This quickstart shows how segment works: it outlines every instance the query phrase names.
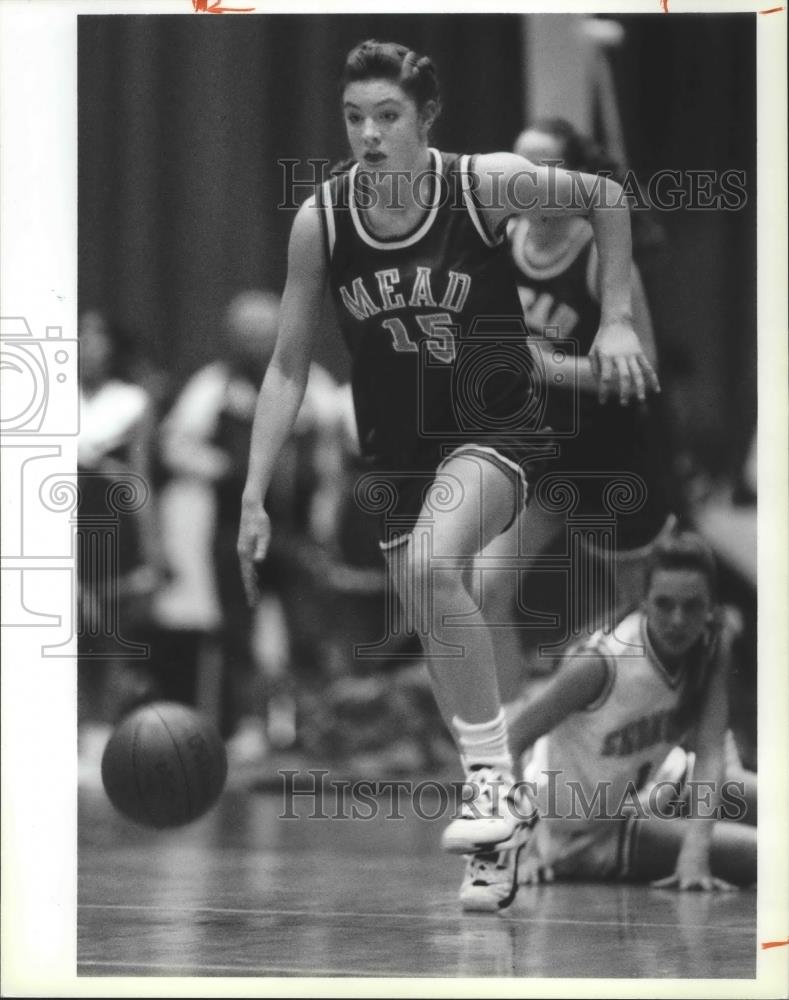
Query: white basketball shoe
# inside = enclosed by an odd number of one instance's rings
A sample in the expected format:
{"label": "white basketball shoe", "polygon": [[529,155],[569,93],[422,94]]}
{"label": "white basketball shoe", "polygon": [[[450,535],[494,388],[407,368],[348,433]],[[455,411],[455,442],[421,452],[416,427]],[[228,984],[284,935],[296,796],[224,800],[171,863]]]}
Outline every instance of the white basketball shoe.
{"label": "white basketball shoe", "polygon": [[460,894],[461,908],[467,912],[501,912],[514,902],[520,882],[519,875],[519,865],[521,853],[530,839],[531,831],[524,826],[516,831],[511,846],[501,846],[497,851],[478,852],[468,857]]}
{"label": "white basketball shoe", "polygon": [[538,813],[530,795],[522,783],[516,784],[511,775],[493,767],[479,766],[472,768],[464,786],[460,814],[445,830],[442,837],[442,849],[452,853],[470,854],[498,852],[506,846],[516,847],[521,831],[528,832],[537,820]]}

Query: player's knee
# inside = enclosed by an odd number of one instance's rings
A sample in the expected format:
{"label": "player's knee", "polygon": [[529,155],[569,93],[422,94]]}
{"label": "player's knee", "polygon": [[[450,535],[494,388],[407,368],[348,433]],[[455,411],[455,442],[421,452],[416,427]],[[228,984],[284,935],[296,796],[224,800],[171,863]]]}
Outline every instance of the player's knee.
{"label": "player's knee", "polygon": [[467,593],[465,589],[461,572],[442,569],[430,574],[428,595],[434,607],[439,610],[456,610],[460,605]]}
{"label": "player's knee", "polygon": [[480,602],[488,616],[494,615],[495,619],[506,620],[509,613],[516,603],[517,591],[517,579],[515,574],[510,571],[489,570],[482,573]]}

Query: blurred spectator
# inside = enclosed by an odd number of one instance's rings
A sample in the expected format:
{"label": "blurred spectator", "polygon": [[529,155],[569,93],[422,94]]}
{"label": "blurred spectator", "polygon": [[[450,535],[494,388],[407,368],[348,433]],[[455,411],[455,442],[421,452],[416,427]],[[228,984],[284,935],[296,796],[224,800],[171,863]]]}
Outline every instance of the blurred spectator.
{"label": "blurred spectator", "polygon": [[[242,291],[227,306],[220,357],[197,372],[186,385],[162,425],[162,454],[165,465],[185,485],[199,483],[211,490],[214,506],[209,572],[220,610],[219,634],[222,666],[221,724],[233,763],[251,763],[264,757],[269,743],[286,748],[296,740],[296,724],[292,677],[297,646],[304,638],[294,632],[287,604],[294,589],[289,582],[303,561],[298,554],[310,540],[330,546],[337,517],[341,468],[337,385],[321,367],[314,364],[294,434],[281,456],[269,502],[271,517],[277,521],[280,544],[272,549],[262,571],[266,594],[254,612],[248,608],[240,577],[236,546],[241,499],[258,390],[272,355],[277,335],[279,297],[270,291]],[[305,656],[307,669],[316,669],[314,649]]]}
{"label": "blurred spectator", "polygon": [[151,600],[164,572],[154,500],[151,491],[151,466],[153,415],[150,395],[130,377],[137,346],[130,333],[97,310],[83,312],[79,324],[79,380],[80,434],[78,442],[79,525],[78,598],[80,623],[78,688],[81,757],[89,768],[95,763],[112,726],[126,710],[149,695],[154,687],[145,656],[133,661],[141,653],[150,623]]}

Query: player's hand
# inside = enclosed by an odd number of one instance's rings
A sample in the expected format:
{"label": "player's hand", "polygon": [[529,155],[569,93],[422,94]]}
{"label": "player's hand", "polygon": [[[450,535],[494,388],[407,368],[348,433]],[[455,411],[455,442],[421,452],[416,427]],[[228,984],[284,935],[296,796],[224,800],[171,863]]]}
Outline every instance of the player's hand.
{"label": "player's hand", "polygon": [[241,517],[237,548],[240,564],[241,574],[248,603],[253,608],[261,596],[258,584],[258,570],[265,558],[269,546],[271,534],[270,520],[261,502],[252,503],[244,501],[242,505]]}
{"label": "player's hand", "polygon": [[626,405],[633,399],[644,401],[648,390],[660,392],[659,380],[644,351],[643,346],[630,323],[619,322],[601,325],[590,349],[589,358],[598,383],[599,402],[603,403],[617,391],[621,405]]}
{"label": "player's hand", "polygon": [[736,886],[722,879],[713,876],[707,871],[701,870],[694,873],[688,872],[681,872],[677,869],[671,876],[651,882],[652,887],[657,888],[675,889],[679,891],[700,891],[704,892],[725,891],[736,891]]}

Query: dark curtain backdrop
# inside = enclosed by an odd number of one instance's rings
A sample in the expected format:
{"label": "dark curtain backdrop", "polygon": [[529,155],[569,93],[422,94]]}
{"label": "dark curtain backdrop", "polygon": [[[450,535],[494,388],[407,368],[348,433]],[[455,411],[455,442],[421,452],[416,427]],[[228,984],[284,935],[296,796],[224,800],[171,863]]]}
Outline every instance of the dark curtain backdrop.
{"label": "dark curtain backdrop", "polygon": [[[155,360],[178,381],[216,352],[216,332],[223,308],[235,291],[249,287],[284,287],[287,239],[294,212],[280,208],[284,174],[277,159],[343,158],[346,150],[337,85],[346,52],[366,37],[397,40],[434,57],[442,84],[445,107],[432,140],[445,149],[466,151],[508,148],[524,117],[519,17],[514,16],[290,15],[231,16],[83,16],[79,18],[79,308],[101,307],[137,331]],[[338,375],[344,372],[343,352],[331,319],[317,357]],[[306,163],[299,176],[310,176]]]}
{"label": "dark curtain backdrop", "polygon": [[642,181],[659,170],[741,170],[746,174],[747,203],[736,211],[673,211],[654,214],[666,236],[662,249],[645,258],[652,310],[660,340],[665,380],[669,389],[674,427],[679,444],[713,473],[736,475],[745,460],[755,428],[757,406],[756,391],[756,14],[666,16],[659,14],[616,18],[626,29],[626,44],[613,53],[615,75],[630,163]]}

